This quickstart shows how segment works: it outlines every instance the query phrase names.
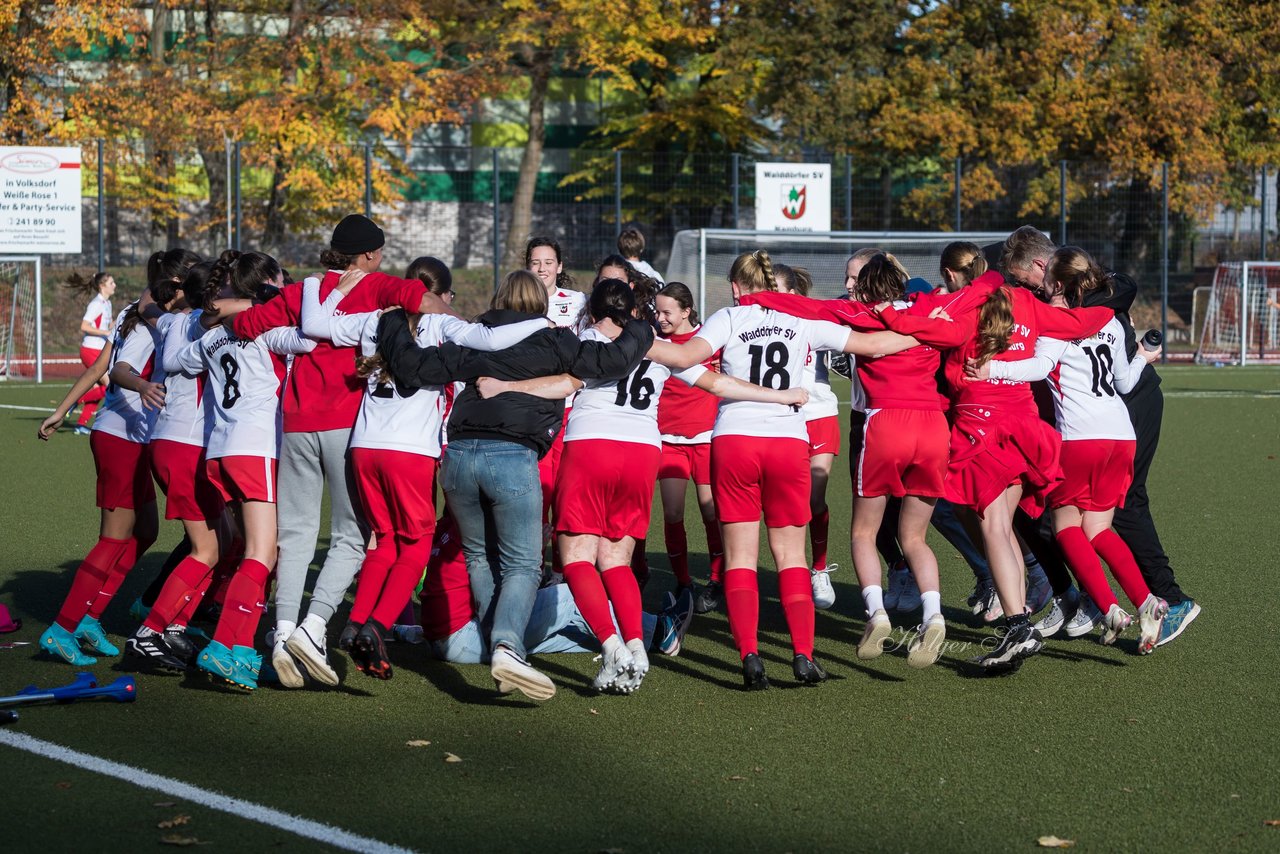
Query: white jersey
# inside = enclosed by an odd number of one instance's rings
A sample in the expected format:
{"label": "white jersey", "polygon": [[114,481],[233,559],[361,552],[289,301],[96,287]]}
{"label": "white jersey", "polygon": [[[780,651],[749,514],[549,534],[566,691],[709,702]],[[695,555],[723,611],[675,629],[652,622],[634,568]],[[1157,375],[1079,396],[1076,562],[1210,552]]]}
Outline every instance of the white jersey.
{"label": "white jersey", "polygon": [[863,386],[856,369],[855,356],[850,355],[850,365],[851,371],[850,404],[853,411],[865,413],[867,409],[867,397]]}
{"label": "white jersey", "polygon": [[[89,302],[83,317],[83,321],[90,323],[101,332],[107,332],[111,327],[112,319],[111,300],[99,293]],[[86,349],[97,350],[103,349],[107,339],[99,336],[86,335],[82,336],[81,347]]]}
{"label": "white jersey", "polygon": [[[755,306],[736,306],[719,310],[706,320],[696,336],[708,343],[713,351],[721,350],[721,372],[766,388],[782,390],[797,386],[802,382],[806,359],[812,350],[843,350],[850,333],[848,328],[826,321],[807,320]],[[738,401],[721,401],[712,436],[735,435],[769,438],[795,438],[807,441],[805,416],[794,407],[779,404]]]}
{"label": "white jersey", "polygon": [[548,294],[548,302],[547,317],[560,327],[577,329],[582,319],[583,313],[587,300],[586,294],[578,291],[562,289],[557,287]]}
{"label": "white jersey", "polygon": [[[589,382],[579,391],[565,428],[564,441],[596,439],[645,444],[660,448],[662,443],[657,417],[659,399],[669,377],[674,376],[691,386],[708,370],[701,364],[674,373],[662,365],[644,358],[633,371],[621,380],[613,381],[597,380]],[[584,341],[610,342],[609,338],[591,326],[578,336]]]}
{"label": "white jersey", "polygon": [[[445,388],[439,385],[405,390],[379,371],[369,377],[350,443],[353,448],[392,450],[438,458],[441,453],[446,405]],[[335,346],[359,346],[362,357],[374,356],[377,351],[377,328],[381,312],[366,312],[350,315],[337,314],[343,294],[335,288],[323,304],[319,303],[319,281],[309,278],[304,282],[303,327],[317,337],[329,339]],[[447,341],[479,350],[494,351],[515,345],[529,335],[547,328],[545,320],[535,319],[515,324],[493,327],[470,323],[449,315],[431,314],[420,317],[414,338],[419,347],[435,347]]]}
{"label": "white jersey", "polygon": [[804,389],[809,392],[810,398],[801,410],[806,422],[836,416],[839,411],[839,400],[830,387],[828,362],[829,356],[826,351],[811,351],[806,360],[802,384]]}
{"label": "white jersey", "polygon": [[286,375],[284,356],[309,352],[315,345],[314,341],[304,337],[297,327],[277,327],[254,339],[242,339],[220,324],[177,353],[174,359],[185,373],[194,375],[207,370],[205,393],[213,402],[214,420],[206,452],[207,460],[240,455],[277,459],[281,432],[280,390]]}
{"label": "white jersey", "polygon": [[165,405],[156,418],[152,433],[152,440],[166,440],[203,447],[207,443],[209,431],[212,427],[212,417],[206,420],[206,402],[202,393],[206,376],[203,372],[196,374],[184,373],[177,355],[182,349],[202,337],[205,331],[199,321],[202,311],[197,309],[193,312],[163,315],[156,321],[156,329],[161,338],[160,363],[165,372]]}
{"label": "white jersey", "polygon": [[653,279],[660,285],[665,285],[665,281],[661,275],[647,262],[638,259],[629,261],[632,267],[639,272]]}
{"label": "white jersey", "polygon": [[[159,410],[144,407],[140,395],[110,382],[92,428],[132,442],[144,444],[150,441],[152,429]],[[159,334],[140,318],[129,334],[122,340],[120,326],[124,316],[132,304],[121,311],[114,322],[112,350],[108,366],[108,377],[119,362],[127,363],[141,379],[157,383],[164,383],[164,373],[154,360]]]}
{"label": "white jersey", "polygon": [[1043,336],[1037,339],[1035,353],[1031,358],[1011,362],[991,361],[991,377],[1028,381],[1047,378],[1053,388],[1057,427],[1064,440],[1102,439],[1109,440],[1134,440],[1135,435],[1128,411],[1120,395],[1129,392],[1137,382],[1146,364],[1140,355],[1126,360],[1124,331],[1120,321],[1114,318],[1094,336],[1069,342]]}

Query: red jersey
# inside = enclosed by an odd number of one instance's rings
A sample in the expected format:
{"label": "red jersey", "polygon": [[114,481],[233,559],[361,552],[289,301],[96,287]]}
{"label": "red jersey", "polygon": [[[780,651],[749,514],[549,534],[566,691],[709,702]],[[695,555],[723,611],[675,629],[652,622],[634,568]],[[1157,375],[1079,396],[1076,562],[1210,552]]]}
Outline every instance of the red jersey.
{"label": "red jersey", "polygon": [[[679,382],[666,384],[659,399],[657,414],[659,430],[664,440],[684,444],[680,439],[691,439],[703,437],[703,441],[709,443],[719,404],[717,397],[701,389]],[[666,339],[676,344],[685,344],[696,335],[700,326],[690,332],[673,334]],[[719,354],[715,353],[701,365],[712,371],[719,371]]]}
{"label": "red jersey", "polygon": [[[319,341],[313,351],[295,358],[283,396],[283,432],[314,432],[353,428],[366,384],[356,373],[355,347],[336,347],[327,341]],[[346,296],[335,313],[352,314],[402,306],[416,310],[427,290],[421,281],[401,279],[381,272],[367,274]],[[279,297],[240,313],[233,320],[235,333],[242,338],[254,339],[274,327],[300,325],[304,285],[300,282],[284,286]],[[337,284],[341,271],[329,270],[321,282],[320,297],[322,302]]]}

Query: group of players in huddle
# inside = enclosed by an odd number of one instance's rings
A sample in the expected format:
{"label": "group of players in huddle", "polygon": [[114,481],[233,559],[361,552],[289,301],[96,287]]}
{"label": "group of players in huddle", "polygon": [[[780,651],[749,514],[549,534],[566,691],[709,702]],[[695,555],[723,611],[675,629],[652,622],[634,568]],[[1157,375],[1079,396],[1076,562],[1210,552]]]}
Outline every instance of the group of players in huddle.
{"label": "group of players in huddle", "polygon": [[[475,323],[453,313],[450,270],[435,258],[419,258],[401,279],[380,271],[385,235],[370,219],[352,214],[339,223],[320,259],[327,272],[289,285],[279,264],[265,253],[229,251],[210,261],[176,248],[150,258],[147,290],[116,317],[103,347],[82,354],[88,367],[38,433],[47,440],[82,397],[107,381],[90,433],[102,527],[40,647],[78,666],[119,652],[98,621],[123,580],[157,537],[156,481],[186,536],[132,612],[142,623],[125,644],[138,667],[180,672],[197,668],[248,690],[267,677],[288,688],[340,682],[327,653],[328,626],[358,576],[354,603],[337,642],[363,673],[390,678],[389,639],[423,639],[445,661],[488,662],[498,690],[548,700],[556,685],[527,661],[529,653],[599,650],[598,690],[630,694],[649,672],[649,652],[677,655],[693,614],[725,606],[748,691],[769,686],[757,644],[759,523],[765,521],[798,682],[816,684],[827,677],[814,655],[815,610],[835,603],[827,555],[827,481],[841,438],[829,368],[851,377],[852,556],[867,616],[857,655],[872,660],[891,642],[890,611],[922,610],[906,649],[909,666],[937,662],[946,642],[937,560],[925,538],[931,522],[962,548],[979,578],[968,604],[1001,629],[977,664],[993,673],[1014,670],[1059,629],[1113,643],[1135,618],[1117,600],[1102,569],[1104,560],[1137,614],[1142,654],[1177,636],[1200,610],[1174,583],[1146,507],[1145,477],[1156,443],[1136,434],[1127,402],[1161,351],[1136,343],[1126,314],[1133,282],[1106,272],[1081,248],[1056,248],[1038,230],[1021,228],[1002,246],[1004,275],[988,270],[981,247],[957,241],[941,256],[942,287],[909,296],[909,275],[891,254],[867,248],[847,260],[846,299],[811,300],[807,271],[774,263],[763,249],[740,255],[729,272],[734,304],[699,322],[690,291],[640,262],[644,239],[627,229],[586,294],[574,289],[554,240],[530,239],[524,269],[509,274]],[[663,498],[665,545],[676,581],[656,616],[642,612],[646,545],[655,485]],[[699,589],[690,575],[683,506],[692,479],[707,535],[712,579]],[[304,617],[301,606],[328,486],[331,540]],[[1143,532],[1132,549],[1111,525],[1127,498]],[[267,600],[276,607],[267,663],[254,647]],[[1025,552],[1045,566],[1052,589],[1028,588]],[[1032,388],[1047,378],[1057,425],[1043,419]],[[199,649],[191,622],[215,623]],[[890,563],[891,587],[884,589],[881,555]]]}

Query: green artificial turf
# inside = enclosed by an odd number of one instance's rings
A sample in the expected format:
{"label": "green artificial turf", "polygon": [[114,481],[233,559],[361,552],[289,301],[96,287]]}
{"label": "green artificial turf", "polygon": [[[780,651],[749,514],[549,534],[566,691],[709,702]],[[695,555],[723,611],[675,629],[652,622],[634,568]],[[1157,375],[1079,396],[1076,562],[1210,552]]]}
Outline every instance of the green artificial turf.
{"label": "green artificial turf", "polygon": [[[657,657],[641,691],[631,697],[597,696],[587,688],[595,668],[589,655],[545,656],[534,661],[556,680],[560,693],[542,706],[494,693],[485,667],[434,663],[423,647],[393,646],[396,677],[384,683],[361,676],[339,652],[332,656],[345,681],[339,690],[231,692],[201,678],[141,677],[137,703],[31,707],[5,731],[20,732],[387,842],[421,850],[686,851],[957,851],[1034,850],[1041,835],[1074,840],[1078,851],[1259,851],[1280,849],[1280,787],[1280,657],[1275,628],[1280,482],[1280,370],[1164,368],[1166,404],[1161,448],[1149,481],[1160,532],[1183,587],[1205,610],[1181,638],[1148,657],[1137,656],[1133,631],[1115,647],[1056,639],[1012,677],[975,679],[965,661],[990,634],[963,606],[973,578],[956,553],[937,538],[949,639],[960,643],[927,671],[908,669],[902,650],[865,664],[854,655],[862,613],[843,530],[851,512],[845,457],[838,460],[830,494],[837,605],[817,616],[818,656],[832,676],[821,688],[795,688],[773,572],[763,573],[762,652],[775,688],[755,695],[739,691],[739,668],[723,614],[696,617],[679,658]],[[169,798],[0,745],[4,851],[147,849],[172,833],[212,843],[208,850],[315,850],[315,843],[266,826]],[[26,626],[2,641],[35,640],[56,612],[73,571],[98,534],[89,443],[64,431],[46,445],[33,438],[40,413],[0,407],[0,598]],[[0,691],[70,682],[74,669],[26,647],[0,651]],[[161,538],[103,618],[118,644],[133,628],[126,611],[180,535],[176,523],[163,523]],[[0,406],[51,407],[66,386],[32,387],[0,384]],[[650,609],[671,584],[658,534],[648,543],[655,574],[645,596]],[[703,538],[690,503],[689,530],[696,575],[706,578]],[[103,659],[93,670],[103,680],[119,676],[119,661]],[[179,813],[192,819],[175,830],[156,827]]]}

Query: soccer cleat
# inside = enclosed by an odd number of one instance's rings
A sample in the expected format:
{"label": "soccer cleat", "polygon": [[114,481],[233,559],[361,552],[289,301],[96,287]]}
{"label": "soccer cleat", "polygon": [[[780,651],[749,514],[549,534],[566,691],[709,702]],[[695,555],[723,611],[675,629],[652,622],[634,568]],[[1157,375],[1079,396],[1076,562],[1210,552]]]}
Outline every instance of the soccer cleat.
{"label": "soccer cleat", "polygon": [[1034,626],[1043,638],[1052,637],[1065,626],[1069,615],[1074,616],[1079,604],[1078,594],[1074,588],[1070,588],[1067,593],[1060,596],[1055,596],[1051,601],[1049,611]]}
{"label": "soccer cleat", "polygon": [[1053,598],[1053,589],[1047,577],[1038,564],[1033,564],[1034,569],[1029,569],[1027,573],[1026,604],[1029,614],[1036,614],[1045,608]]}
{"label": "soccer cleat", "polygon": [[189,668],[194,665],[197,654],[197,648],[185,629],[175,626],[167,629],[163,634],[164,639],[176,657],[183,661],[185,666]]}
{"label": "soccer cleat", "polygon": [[235,661],[232,651],[220,642],[213,641],[200,653],[197,659],[197,668],[235,685],[233,678],[235,671]]}
{"label": "soccer cleat", "polygon": [[[325,638],[322,633],[319,638],[313,638],[305,626],[299,626],[290,635],[286,642],[287,649],[304,667],[313,679],[330,686],[336,686],[341,683],[338,675],[328,662],[325,644]],[[278,663],[275,667],[280,670]]]}
{"label": "soccer cleat", "polygon": [[935,614],[925,623],[918,628],[915,635],[908,647],[908,664],[913,667],[920,668],[928,667],[936,662],[940,656],[946,635],[945,619],[939,614]]}
{"label": "soccer cleat", "polygon": [[1132,617],[1117,604],[1112,604],[1103,620],[1104,630],[1099,640],[1103,645],[1112,645],[1132,622]]}
{"label": "soccer cleat", "polygon": [[1141,629],[1139,648],[1140,654],[1148,654],[1153,652],[1159,641],[1163,622],[1170,610],[1167,603],[1153,594],[1149,594],[1142,604],[1138,612],[1138,617]]}
{"label": "soccer cleat", "polygon": [[1161,646],[1173,640],[1181,634],[1189,624],[1197,618],[1201,611],[1200,604],[1188,599],[1176,604],[1169,606],[1168,612],[1162,623],[1160,635],[1156,645]]}
{"label": "soccer cleat", "polygon": [[884,651],[884,644],[892,632],[892,626],[885,609],[878,609],[867,621],[857,648],[857,657],[862,660],[871,660],[880,656]]}
{"label": "soccer cleat", "polygon": [[640,686],[649,669],[649,660],[642,639],[634,639],[626,643],[626,648],[631,654],[633,662],[628,675],[621,678],[618,682],[616,689],[619,693],[627,694],[634,693]]}
{"label": "soccer cleat", "polygon": [[39,644],[42,649],[61,658],[72,665],[83,666],[95,664],[97,659],[87,655],[81,650],[75,635],[54,623],[40,637]]}
{"label": "soccer cleat", "polygon": [[1074,638],[1086,635],[1093,631],[1102,620],[1102,615],[1087,593],[1080,592],[1076,613],[1067,622],[1065,626],[1065,632],[1068,637]]}
{"label": "soccer cleat", "polygon": [[350,653],[355,642],[357,636],[361,629],[361,625],[349,619],[340,634],[336,645],[339,650]]}
{"label": "soccer cleat", "polygon": [[821,570],[811,570],[812,575],[811,579],[813,592],[814,605],[816,609],[823,610],[831,608],[835,604],[836,596],[829,574],[839,568],[837,564],[829,564]]}
{"label": "soccer cleat", "polygon": [[82,618],[74,634],[76,638],[90,648],[91,651],[104,656],[115,656],[120,654],[120,649],[109,641],[105,631],[97,619],[87,615]]}
{"label": "soccer cleat", "polygon": [[827,673],[816,661],[802,654],[796,654],[793,659],[793,673],[797,681],[803,684],[815,685],[827,680]]}
{"label": "soccer cleat", "polygon": [[[387,655],[383,629],[377,622],[371,619],[362,626],[356,638],[353,649],[353,656],[359,669],[368,675],[385,680],[392,678],[393,672]],[[354,655],[358,650],[359,656]]]}
{"label": "soccer cleat", "polygon": [[243,646],[236,646],[232,648],[233,666],[233,673],[229,681],[238,687],[253,691],[258,687],[258,682],[262,661],[262,656],[256,653],[253,647]]}
{"label": "soccer cleat", "polygon": [[681,650],[683,639],[691,622],[694,611],[694,596],[691,588],[683,588],[679,598],[671,601],[668,593],[664,609],[659,613],[655,633],[655,644],[660,652],[669,656],[678,656]]}
{"label": "soccer cleat", "polygon": [[991,671],[1014,670],[1019,666],[1022,660],[1038,652],[1043,645],[1041,636],[1027,620],[1018,625],[1004,627],[997,645],[991,652],[977,660],[982,667]]}
{"label": "soccer cleat", "polygon": [[1004,614],[1003,606],[997,591],[992,587],[988,592],[987,600],[983,603],[982,614],[983,621],[987,623],[992,623],[1001,618]]}
{"label": "soccer cleat", "polygon": [[505,646],[497,646],[491,660],[491,675],[503,693],[508,693],[512,690],[518,690],[531,699],[540,701],[549,699],[555,695],[555,685],[549,678],[534,668],[529,663]]}
{"label": "soccer cleat", "polygon": [[721,582],[712,580],[698,594],[695,600],[695,612],[699,614],[707,613],[719,609],[723,594],[723,586]]}
{"label": "soccer cleat", "polygon": [[171,647],[164,633],[149,632],[145,635],[138,633],[126,640],[125,651],[126,660],[137,669],[174,673],[182,673],[188,669],[187,660]]}
{"label": "soccer cleat", "polygon": [[763,664],[758,654],[750,653],[742,659],[744,689],[748,691],[766,690],[770,685],[765,672]]}
{"label": "soccer cleat", "polygon": [[601,661],[600,669],[593,681],[593,686],[596,690],[604,692],[616,689],[620,681],[628,678],[634,662],[631,652],[616,633],[602,643],[602,654],[596,658]]}
{"label": "soccer cleat", "polygon": [[993,589],[991,582],[979,580],[975,583],[975,587],[966,600],[966,604],[971,608],[971,612],[975,615],[981,614],[986,608],[987,600],[989,595]]}
{"label": "soccer cleat", "polygon": [[297,661],[288,649],[286,637],[282,637],[277,633],[273,632],[269,644],[271,650],[270,664],[275,674],[276,680],[281,687],[293,689],[302,688],[304,684],[304,677]]}
{"label": "soccer cleat", "polygon": [[129,615],[131,619],[138,623],[144,622],[149,615],[151,608],[143,603],[142,599],[139,597],[132,602],[129,608]]}

